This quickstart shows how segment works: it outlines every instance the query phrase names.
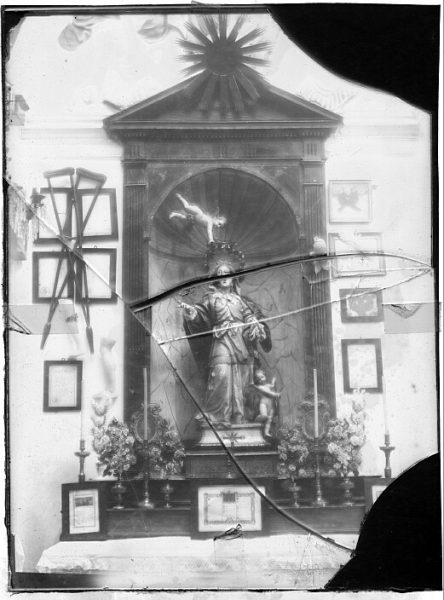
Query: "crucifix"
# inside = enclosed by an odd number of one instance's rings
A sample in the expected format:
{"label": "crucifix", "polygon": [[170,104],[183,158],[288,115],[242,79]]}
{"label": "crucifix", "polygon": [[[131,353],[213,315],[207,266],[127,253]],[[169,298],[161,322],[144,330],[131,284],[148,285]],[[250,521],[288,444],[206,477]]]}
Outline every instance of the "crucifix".
{"label": "crucifix", "polygon": [[[57,237],[62,245],[55,274],[50,306],[47,321],[44,327],[41,344],[42,350],[50,333],[52,320],[60,299],[68,283],[72,280],[74,287],[74,300],[78,297],[86,324],[86,335],[91,354],[94,352],[93,332],[90,321],[88,286],[86,266],[83,262],[83,237],[85,229],[100,193],[106,180],[106,176],[92,172],[82,168],[67,168],[58,170],[45,172],[44,176],[47,182],[58,231]],[[52,179],[68,176],[70,181],[69,193],[67,201],[67,210],[64,223],[62,223],[57,209]],[[85,216],[83,214],[82,198],[77,194],[82,180],[86,180],[95,182],[93,197]],[[74,220],[76,228],[75,237],[67,235],[67,226]],[[65,276],[59,287],[62,266],[65,260],[67,265]]]}

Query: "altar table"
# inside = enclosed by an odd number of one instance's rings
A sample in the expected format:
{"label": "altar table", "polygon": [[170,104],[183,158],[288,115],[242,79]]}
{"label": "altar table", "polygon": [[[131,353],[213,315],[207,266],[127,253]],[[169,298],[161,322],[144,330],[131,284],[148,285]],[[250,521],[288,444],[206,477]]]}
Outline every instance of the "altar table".
{"label": "altar table", "polygon": [[[348,562],[351,552],[333,545],[313,535],[278,535],[269,537],[239,538],[227,541],[197,540],[185,537],[169,537],[110,540],[103,541],[61,542],[44,551],[37,565],[37,570],[42,573],[94,573],[100,586],[112,588],[189,589],[245,588],[276,589],[322,589],[340,567]],[[345,545],[354,546],[357,536],[335,536],[336,540]]]}

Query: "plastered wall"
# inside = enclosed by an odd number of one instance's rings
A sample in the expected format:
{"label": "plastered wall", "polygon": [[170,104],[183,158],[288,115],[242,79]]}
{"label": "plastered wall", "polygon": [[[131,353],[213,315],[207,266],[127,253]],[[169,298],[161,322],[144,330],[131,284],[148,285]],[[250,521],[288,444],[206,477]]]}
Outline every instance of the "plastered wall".
{"label": "plastered wall", "polygon": [[[40,351],[40,337],[10,333],[9,396],[9,421],[11,461],[11,528],[25,550],[24,570],[33,570],[43,549],[58,542],[61,526],[60,484],[77,480],[78,462],[74,455],[80,435],[80,413],[43,413],[43,362],[83,352],[86,404],[90,405],[92,396],[104,389],[98,353],[90,355],[86,347],[84,324],[80,318],[78,339],[62,335],[50,335],[44,350]],[[328,225],[330,233],[355,229],[382,233],[386,251],[429,260],[430,230],[429,134],[427,117],[397,101],[388,103],[385,97],[374,92],[368,114],[373,114],[373,122],[366,122],[361,112],[350,110],[340,133],[327,143],[326,182],[339,179],[364,179],[372,182],[373,221],[365,225]],[[339,288],[357,285],[356,278],[334,279],[331,286],[337,406],[339,415],[348,415],[352,397],[343,394],[341,339],[365,337],[381,339],[391,436],[396,449],[392,456],[393,474],[397,475],[416,461],[434,452],[437,446],[434,331],[405,334],[386,334],[383,322],[362,325],[342,324],[339,306]],[[117,242],[96,243],[102,247],[117,247],[117,292],[121,285],[122,172],[120,161],[120,147],[105,136],[99,119],[79,121],[41,119],[10,132],[9,143],[14,146],[15,158],[10,167],[11,180],[23,185],[29,193],[33,185],[44,185],[41,172],[68,166],[80,166],[107,175],[106,186],[116,188],[120,236]],[[90,312],[97,348],[101,337],[113,337],[116,341],[114,352],[117,367],[118,397],[110,413],[121,419],[125,394],[122,385],[123,330],[123,303],[111,305],[94,305]],[[393,286],[384,293],[384,302],[431,302],[433,281],[429,274],[408,285],[392,285],[409,274],[404,262],[402,268],[394,258],[388,265],[396,269],[383,277],[366,278],[360,282],[362,287]],[[382,395],[368,394],[365,401],[367,441],[363,451],[362,474],[382,474],[384,454],[378,449],[383,440]],[[32,302],[32,251],[38,249],[30,244],[26,261],[10,262],[10,303],[27,304]],[[92,451],[86,462],[86,479],[97,478],[95,456]],[[86,448],[91,451],[90,436]]]}

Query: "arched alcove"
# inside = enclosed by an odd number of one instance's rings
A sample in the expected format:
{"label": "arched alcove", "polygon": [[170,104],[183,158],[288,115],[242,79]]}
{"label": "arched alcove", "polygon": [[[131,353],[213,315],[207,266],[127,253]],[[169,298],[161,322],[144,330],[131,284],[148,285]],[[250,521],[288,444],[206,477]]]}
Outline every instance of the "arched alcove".
{"label": "arched alcove", "polygon": [[[149,245],[149,284],[150,296],[169,289],[180,283],[209,273],[205,264],[208,242],[206,229],[191,219],[180,219],[170,216],[175,212],[186,213],[176,194],[180,194],[212,217],[225,217],[227,224],[215,230],[215,240],[232,243],[245,255],[245,266],[262,265],[302,254],[299,245],[299,231],[293,208],[299,204],[298,196],[292,198],[293,207],[266,181],[240,169],[226,168],[213,168],[197,174],[181,182],[168,193],[153,215]],[[273,348],[267,353],[261,353],[260,360],[269,378],[276,378],[278,388],[282,391],[280,414],[282,420],[295,419],[306,393],[306,355],[311,352],[306,346],[307,332],[311,325],[304,312],[297,313],[304,305],[304,283],[299,265],[289,265],[247,275],[241,278],[241,294],[251,298],[269,320]],[[200,403],[204,400],[206,387],[205,364],[196,362],[187,339],[159,346],[157,340],[179,338],[184,335],[182,312],[178,305],[178,298],[173,295],[153,305],[151,317],[153,336],[150,355],[150,379],[151,401],[162,406],[165,412],[172,412],[182,437],[186,439],[193,430],[191,425],[195,409],[190,394]],[[184,300],[198,303],[208,291],[208,285],[203,284],[194,288]],[[171,365],[178,374],[178,378],[171,377]]]}
{"label": "arched alcove", "polygon": [[[299,255],[299,230],[294,214],[294,210],[281,195],[266,181],[239,169],[227,168],[215,168],[196,174],[178,184],[166,197],[153,216],[149,246],[149,288],[151,296],[188,279],[208,274],[205,263],[208,241],[206,229],[191,219],[170,218],[173,212],[185,213],[176,194],[179,194],[211,216],[223,216],[227,221],[223,227],[215,229],[215,239],[236,244],[245,257],[245,266],[249,267]],[[295,197],[294,204],[299,203]]]}

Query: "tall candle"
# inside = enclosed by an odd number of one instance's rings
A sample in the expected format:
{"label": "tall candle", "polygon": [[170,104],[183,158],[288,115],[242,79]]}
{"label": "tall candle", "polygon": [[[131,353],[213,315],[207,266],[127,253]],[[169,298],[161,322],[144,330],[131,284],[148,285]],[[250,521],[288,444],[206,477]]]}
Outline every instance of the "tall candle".
{"label": "tall candle", "polygon": [[313,369],[313,375],[314,397],[314,434],[315,438],[319,438],[319,424],[318,405],[318,401],[317,378],[317,369]]}
{"label": "tall candle", "polygon": [[384,421],[385,435],[389,435],[389,427],[388,412],[387,399],[386,395],[385,380],[383,376],[382,378],[382,397],[383,407]]}
{"label": "tall candle", "polygon": [[81,440],[85,440],[85,429],[86,407],[86,389],[85,382],[82,378],[81,385],[81,417],[80,436]]}
{"label": "tall candle", "polygon": [[143,369],[143,374],[144,396],[144,440],[147,441],[148,439],[148,401],[147,378],[147,369],[145,366]]}

